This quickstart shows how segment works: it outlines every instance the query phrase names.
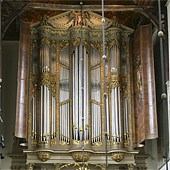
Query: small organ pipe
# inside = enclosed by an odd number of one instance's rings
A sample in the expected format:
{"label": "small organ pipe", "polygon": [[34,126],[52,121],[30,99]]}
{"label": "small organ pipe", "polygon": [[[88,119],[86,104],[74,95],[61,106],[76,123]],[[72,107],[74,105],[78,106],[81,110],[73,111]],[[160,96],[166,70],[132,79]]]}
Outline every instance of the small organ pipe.
{"label": "small organ pipe", "polygon": [[124,96],[123,99],[123,109],[124,123],[124,138],[126,141],[126,102]]}
{"label": "small organ pipe", "polygon": [[93,142],[94,133],[93,135],[94,128],[94,124],[93,119],[94,115],[92,114],[94,114],[93,107],[93,103],[91,103],[91,109],[92,121],[91,120],[92,124],[91,122],[92,130],[92,144]]}
{"label": "small organ pipe", "polygon": [[43,139],[43,114],[42,116],[43,112],[43,90],[44,86],[41,86],[41,106],[40,119],[41,121],[40,122],[41,136],[41,142]]}
{"label": "small organ pipe", "polygon": [[65,134],[64,132],[65,138],[66,143],[67,141],[67,103],[64,105],[65,109],[65,117],[64,115],[65,121],[64,119],[65,123]]}
{"label": "small organ pipe", "polygon": [[109,109],[108,105],[109,101],[108,100],[108,96],[106,99],[106,106],[107,120],[107,127],[108,137],[108,141],[109,139]]}
{"label": "small organ pipe", "polygon": [[[75,104],[75,98],[74,100],[75,93],[75,89],[74,91],[75,86],[73,84],[73,100],[72,98],[73,104],[73,138],[75,141],[75,106],[74,108]],[[74,65],[75,63],[74,62],[75,54],[73,54],[73,64],[72,62],[73,68],[73,82],[75,82],[75,70]]]}
{"label": "small organ pipe", "polygon": [[56,100],[57,99],[53,98],[54,102],[54,128],[53,126],[54,130],[54,137],[56,137]]}
{"label": "small organ pipe", "polygon": [[60,106],[60,141],[62,138],[62,119],[61,114],[62,110],[62,106]]}
{"label": "small organ pipe", "polygon": [[35,138],[36,140],[37,128],[37,96],[35,96],[35,101],[34,106],[35,104],[35,110],[34,115],[35,113],[35,120],[34,118],[35,122]]}
{"label": "small organ pipe", "polygon": [[119,112],[119,133],[120,143],[122,139],[121,140],[122,132],[122,126],[121,119],[122,121],[121,110],[121,101],[120,92],[120,88],[118,87],[117,86],[118,90],[118,104],[119,110],[118,108]]}
{"label": "small organ pipe", "polygon": [[35,107],[34,109],[35,105],[35,100],[34,102],[35,98],[34,96],[33,99],[33,112],[32,119],[33,117],[32,124],[32,130],[33,134],[32,134],[34,138],[34,132],[35,132],[34,128],[35,122],[34,120],[35,116]]}
{"label": "small organ pipe", "polygon": [[127,129],[129,129],[128,124],[128,116],[127,103],[127,99],[125,99],[126,105],[126,127],[127,139],[129,137],[128,134],[129,134],[129,130]]}
{"label": "small organ pipe", "polygon": [[70,121],[69,114],[70,103],[68,103],[68,143],[70,143],[69,139],[70,137],[69,133],[70,135],[69,131],[70,133],[70,125],[69,121],[70,123],[69,119]]}
{"label": "small organ pipe", "polygon": [[51,100],[52,104],[52,108],[51,112],[52,110],[51,117],[51,133],[52,131],[51,136],[52,134],[51,138],[53,139],[53,137],[54,133],[53,135],[54,129],[53,127],[54,123],[54,117],[53,116],[54,112],[54,108],[53,103],[54,105],[53,100],[53,95],[51,99],[52,101]]}
{"label": "small organ pipe", "polygon": [[46,139],[46,109],[47,101],[46,103],[47,97],[47,90],[45,84],[44,86],[44,118],[43,116],[44,122],[44,127],[43,136],[44,140],[43,138],[44,142]]}
{"label": "small organ pipe", "polygon": [[118,133],[119,135],[118,128],[118,109],[117,96],[118,96],[117,93],[117,87],[115,87],[114,91],[115,89],[115,99],[114,97],[115,101],[115,123],[116,129],[115,127],[117,142],[118,140]]}
{"label": "small organ pipe", "polygon": [[49,104],[50,100],[50,92],[48,88],[49,87],[45,87],[47,88],[47,113],[46,111],[47,117],[47,125],[46,123],[47,129],[47,142],[49,140],[50,132],[50,118],[49,115],[50,117],[49,110],[49,106],[50,102]]}

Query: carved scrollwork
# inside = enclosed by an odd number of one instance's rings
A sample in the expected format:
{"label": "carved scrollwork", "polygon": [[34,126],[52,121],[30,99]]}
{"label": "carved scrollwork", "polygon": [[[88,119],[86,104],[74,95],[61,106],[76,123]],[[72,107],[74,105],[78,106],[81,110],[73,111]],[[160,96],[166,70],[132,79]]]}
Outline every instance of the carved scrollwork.
{"label": "carved scrollwork", "polygon": [[61,51],[69,45],[69,40],[60,40],[60,51]]}
{"label": "carved scrollwork", "polygon": [[54,47],[56,48],[56,40],[52,40],[51,43],[51,48]]}
{"label": "carved scrollwork", "polygon": [[111,156],[111,157],[114,161],[119,162],[123,160],[124,158],[124,154],[122,153],[116,153]]}
{"label": "carved scrollwork", "polygon": [[127,97],[127,79],[126,75],[122,75],[122,85],[123,95],[126,99]]}
{"label": "carved scrollwork", "polygon": [[115,89],[113,88],[117,87],[121,88],[121,85],[120,74],[111,73],[110,78],[110,89]]}
{"label": "carved scrollwork", "polygon": [[50,90],[50,72],[43,72],[42,74],[41,72],[39,83],[39,87],[43,86],[41,85],[46,85]]}
{"label": "carved scrollwork", "polygon": [[56,146],[56,137],[53,139],[51,139],[51,146]]}
{"label": "carved scrollwork", "polygon": [[56,98],[56,74],[51,74],[51,90],[52,96]]}
{"label": "carved scrollwork", "polygon": [[49,48],[51,43],[49,38],[45,37],[41,39],[40,42],[40,48],[42,44],[47,43],[48,47],[49,45]]}
{"label": "carved scrollwork", "polygon": [[71,48],[70,46],[71,52],[70,50],[71,54],[72,54],[75,49],[79,44],[80,46],[80,43],[81,39],[79,38],[75,38],[71,40],[71,45],[70,43]]}
{"label": "carved scrollwork", "polygon": [[101,49],[100,45],[100,42],[98,41],[90,41],[90,46],[96,50],[96,51],[100,52],[100,47]]}
{"label": "carved scrollwork", "polygon": [[117,45],[120,49],[120,42],[116,39],[112,40],[110,40],[109,43],[109,50],[115,45]]}
{"label": "carved scrollwork", "polygon": [[44,162],[50,159],[51,156],[49,152],[39,152],[38,155],[38,159]]}
{"label": "carved scrollwork", "polygon": [[89,47],[89,43],[87,39],[83,38],[83,45],[86,49],[89,54],[90,52]]}

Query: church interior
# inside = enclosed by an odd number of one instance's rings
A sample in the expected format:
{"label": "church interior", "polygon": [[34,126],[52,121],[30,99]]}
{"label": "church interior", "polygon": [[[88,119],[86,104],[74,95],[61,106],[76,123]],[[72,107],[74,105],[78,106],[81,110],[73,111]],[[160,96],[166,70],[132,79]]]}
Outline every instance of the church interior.
{"label": "church interior", "polygon": [[79,0],[2,0],[0,3],[1,11],[0,71],[0,169],[5,170],[9,169],[16,170],[93,170],[142,170],[146,169],[153,170],[168,170],[169,162],[169,141],[170,137],[169,112],[170,97],[169,64],[168,25],[170,28],[170,1],[162,0]]}

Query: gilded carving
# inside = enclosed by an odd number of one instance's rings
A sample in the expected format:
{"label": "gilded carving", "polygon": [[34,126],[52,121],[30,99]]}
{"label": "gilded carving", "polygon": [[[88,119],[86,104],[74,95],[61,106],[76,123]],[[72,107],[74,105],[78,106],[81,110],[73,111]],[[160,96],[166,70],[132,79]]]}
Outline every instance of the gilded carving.
{"label": "gilded carving", "polygon": [[56,40],[52,40],[51,43],[51,48],[54,47],[56,48]]}
{"label": "gilded carving", "polygon": [[59,170],[60,166],[62,166],[62,163],[54,163],[55,169],[55,170]]}
{"label": "gilded carving", "polygon": [[[110,140],[107,140],[107,146],[110,146]],[[109,136],[109,135],[108,134],[108,136]]]}
{"label": "gilded carving", "polygon": [[60,43],[60,51],[61,51],[69,45],[69,40],[60,40],[59,45]]}
{"label": "gilded carving", "polygon": [[[81,152],[76,152],[72,153],[71,157],[72,155],[72,157],[75,161],[76,162],[83,162],[83,153]],[[87,162],[89,159],[91,154],[87,152],[84,152],[84,162]]]}
{"label": "gilded carving", "polygon": [[124,140],[124,146],[127,147],[129,146],[129,138],[126,140]]}
{"label": "gilded carving", "polygon": [[76,47],[80,45],[81,39],[82,38],[75,38],[71,40],[70,49],[71,54],[72,54]]}
{"label": "gilded carving", "polygon": [[120,153],[116,153],[111,156],[111,157],[114,161],[119,162],[123,160],[124,158],[124,154]]}
{"label": "gilded carving", "polygon": [[109,43],[109,50],[115,45],[117,45],[120,49],[120,42],[116,39],[112,40],[110,40]]}
{"label": "gilded carving", "polygon": [[19,170],[20,168],[20,166],[11,166],[11,169],[14,170]]}
{"label": "gilded carving", "polygon": [[90,52],[89,47],[89,43],[87,39],[83,38],[83,45],[86,49],[89,55]]}
{"label": "gilded carving", "polygon": [[91,99],[91,103],[92,102],[100,106],[101,106],[101,103],[96,101],[97,100]]}
{"label": "gilded carving", "polygon": [[99,142],[92,143],[92,146],[102,146],[102,141],[97,141]]}
{"label": "gilded carving", "polygon": [[51,74],[51,92],[52,96],[56,98],[56,74]]}
{"label": "gilded carving", "polygon": [[29,135],[29,139],[31,139],[31,131],[32,119],[32,115],[30,111],[28,118],[29,129],[28,130],[29,134],[27,135]]}
{"label": "gilded carving", "polygon": [[118,24],[119,20],[116,16],[113,16],[113,27],[118,27],[118,26],[119,22]]}
{"label": "gilded carving", "polygon": [[123,95],[126,99],[127,95],[127,79],[126,75],[122,75],[122,85]]}
{"label": "gilded carving", "polygon": [[89,140],[83,141],[77,140],[72,140],[73,145],[83,144],[84,141],[84,146],[85,145],[88,145],[89,144]]}
{"label": "gilded carving", "polygon": [[32,81],[29,83],[32,83],[32,89],[33,87],[32,92],[32,98],[37,95],[37,89],[38,77],[38,73],[34,73],[30,75],[32,75]]}
{"label": "gilded carving", "polygon": [[40,42],[40,48],[41,46],[41,45],[45,43],[50,47],[50,45],[51,43],[49,38],[45,37],[41,39]]}
{"label": "gilded carving", "polygon": [[50,144],[50,140],[44,141],[40,141],[39,139],[38,144],[48,144],[49,145]]}
{"label": "gilded carving", "polygon": [[72,13],[75,17],[75,24],[74,22],[75,26],[80,25],[81,25],[81,19],[82,21],[82,25],[86,25],[85,21],[85,17],[88,16],[88,13],[83,11],[82,13],[82,17],[81,14],[81,12],[77,12],[73,11]]}
{"label": "gilded carving", "polygon": [[46,85],[50,90],[50,72],[43,72],[42,74],[41,72],[39,83],[39,87],[43,86],[41,85]]}
{"label": "gilded carving", "polygon": [[[78,170],[82,170],[82,168],[83,162],[77,162],[79,163],[75,162],[77,163],[64,164],[66,165],[60,166],[61,167],[57,169],[60,170],[63,168],[69,168],[70,167],[71,168],[78,167]],[[98,164],[92,163],[84,162],[85,170],[88,170],[85,168],[90,166],[88,165],[92,165],[99,168],[103,170],[105,170],[105,166],[106,168],[105,164]]]}
{"label": "gilded carving", "polygon": [[110,89],[115,89],[113,88],[117,87],[121,88],[121,84],[120,75],[119,73],[117,74],[111,72],[110,77]]}
{"label": "gilded carving", "polygon": [[61,141],[60,139],[60,146],[68,146],[70,144],[64,141]]}
{"label": "gilded carving", "polygon": [[35,146],[37,145],[37,139],[34,139],[32,136],[32,145]]}
{"label": "gilded carving", "polygon": [[56,137],[53,139],[51,139],[51,146],[56,146]]}
{"label": "gilded carving", "polygon": [[50,159],[51,156],[49,152],[39,152],[38,155],[38,159],[42,161],[43,162],[44,162]]}
{"label": "gilded carving", "polygon": [[33,170],[34,164],[35,163],[26,163],[26,169],[29,170]]}
{"label": "gilded carving", "polygon": [[[103,47],[102,42],[100,48],[101,62],[100,60],[101,64],[101,74],[100,72],[101,76],[100,74],[101,78],[101,95],[102,93],[101,98],[101,104],[102,102],[101,107],[102,121],[102,138],[104,139],[105,138],[104,134],[105,130],[105,118],[104,113],[105,115],[104,108],[104,94],[103,96],[104,92],[104,70],[103,72],[104,69],[102,56],[103,54]],[[101,142],[100,147],[102,144]]]}
{"label": "gilded carving", "polygon": [[96,51],[100,52],[100,42],[98,41],[90,41],[90,46],[96,50]]}
{"label": "gilded carving", "polygon": [[134,170],[136,165],[137,164],[133,163],[131,164],[127,164],[127,166],[128,170]]}

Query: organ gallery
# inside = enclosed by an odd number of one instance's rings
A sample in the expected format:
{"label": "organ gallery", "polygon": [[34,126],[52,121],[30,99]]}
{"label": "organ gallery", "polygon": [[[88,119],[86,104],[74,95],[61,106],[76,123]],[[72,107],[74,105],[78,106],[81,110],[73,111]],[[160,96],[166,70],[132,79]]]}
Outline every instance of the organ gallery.
{"label": "organ gallery", "polygon": [[[154,66],[152,44],[152,30],[151,25],[140,26],[136,31],[119,23],[119,18],[114,17],[111,19],[105,18],[105,50],[106,54],[105,63],[105,75],[104,72],[103,55],[102,18],[99,14],[89,11],[83,11],[82,13],[75,11],[68,11],[49,18],[45,14],[40,21],[32,24],[21,22],[20,47],[18,66],[18,77],[15,132],[15,136],[24,139],[25,143],[20,144],[29,146],[23,151],[26,156],[26,161],[28,170],[43,163],[52,166],[57,170],[64,169],[74,169],[82,168],[82,162],[84,161],[85,169],[105,169],[105,148],[107,140],[107,147],[108,167],[113,168],[117,167],[126,169],[133,169],[136,164],[135,156],[140,152],[134,148],[144,146],[145,139],[155,139],[158,135],[154,70]],[[106,93],[104,93],[104,75],[105,77]],[[104,108],[104,97],[106,97],[106,105]],[[134,38],[130,37],[134,32]],[[105,132],[105,124],[107,128]]]}

